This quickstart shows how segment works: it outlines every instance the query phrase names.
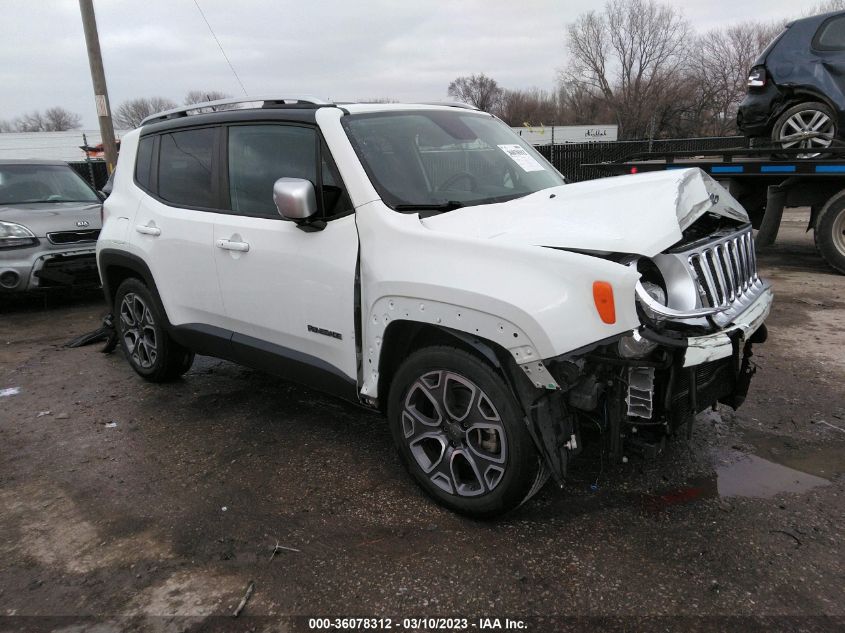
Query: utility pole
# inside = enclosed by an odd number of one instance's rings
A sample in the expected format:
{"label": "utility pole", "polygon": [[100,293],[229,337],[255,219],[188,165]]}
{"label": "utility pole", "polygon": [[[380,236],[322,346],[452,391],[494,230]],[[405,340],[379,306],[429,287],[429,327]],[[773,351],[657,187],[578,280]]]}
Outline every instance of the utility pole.
{"label": "utility pole", "polygon": [[79,0],[81,14],[85,36],[99,124],[107,170],[110,175],[114,171],[117,159],[117,150],[106,85],[96,22],[93,4],[93,0]]}

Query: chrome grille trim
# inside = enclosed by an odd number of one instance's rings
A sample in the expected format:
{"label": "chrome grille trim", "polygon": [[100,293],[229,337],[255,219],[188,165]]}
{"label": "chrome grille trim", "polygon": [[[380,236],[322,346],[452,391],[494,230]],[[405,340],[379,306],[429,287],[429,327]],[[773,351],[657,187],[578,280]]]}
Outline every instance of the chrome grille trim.
{"label": "chrome grille trim", "polygon": [[697,286],[703,307],[726,308],[743,298],[747,293],[756,291],[758,279],[752,229],[749,225],[739,231],[706,244],[686,253],[688,267]]}

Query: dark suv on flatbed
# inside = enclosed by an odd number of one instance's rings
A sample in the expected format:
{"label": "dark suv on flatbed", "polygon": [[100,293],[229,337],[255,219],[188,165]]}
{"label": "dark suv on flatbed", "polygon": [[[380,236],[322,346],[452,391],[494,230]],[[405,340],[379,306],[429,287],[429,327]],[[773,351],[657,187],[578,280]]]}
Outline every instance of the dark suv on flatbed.
{"label": "dark suv on flatbed", "polygon": [[777,145],[786,148],[824,148],[841,139],[845,125],[845,10],[810,17],[794,21],[767,47],[755,62],[748,76],[748,94],[740,106],[737,117],[738,128],[747,136],[769,138]]}

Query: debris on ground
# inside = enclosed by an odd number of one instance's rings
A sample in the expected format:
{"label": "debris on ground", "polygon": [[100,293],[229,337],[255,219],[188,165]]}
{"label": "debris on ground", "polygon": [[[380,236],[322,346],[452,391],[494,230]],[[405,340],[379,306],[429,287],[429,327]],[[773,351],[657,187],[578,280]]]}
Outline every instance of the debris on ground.
{"label": "debris on ground", "polygon": [[45,411],[39,411],[36,416],[36,417],[40,418],[41,417],[48,416],[52,415],[52,411],[48,410],[43,410]]}
{"label": "debris on ground", "polygon": [[796,536],[790,532],[783,530],[776,529],[774,530],[770,530],[770,533],[777,533],[785,535],[791,538],[795,541],[796,545],[796,549],[802,546],[802,541]]}
{"label": "debris on ground", "polygon": [[6,397],[16,395],[21,392],[18,387],[12,387],[10,388],[0,389],[0,397]]}
{"label": "debris on ground", "polygon": [[270,560],[271,562],[279,551],[289,551],[298,553],[301,551],[295,548],[280,545],[277,540],[276,545],[272,548]]}
{"label": "debris on ground", "polygon": [[113,421],[111,421],[103,425],[107,428],[113,428],[117,427],[117,422]]}
{"label": "debris on ground", "polygon": [[827,426],[845,433],[845,429],[842,428],[827,422],[823,420],[819,420],[818,422]]}
{"label": "debris on ground", "polygon": [[234,612],[233,617],[238,617],[246,605],[252,594],[255,586],[254,581],[250,581],[247,587],[245,594],[238,605]]}
{"label": "debris on ground", "polygon": [[113,323],[113,315],[107,314],[103,319],[101,327],[91,332],[82,335],[66,343],[64,347],[73,348],[81,347],[103,341],[106,343],[100,352],[109,353],[115,349],[117,342],[117,335]]}

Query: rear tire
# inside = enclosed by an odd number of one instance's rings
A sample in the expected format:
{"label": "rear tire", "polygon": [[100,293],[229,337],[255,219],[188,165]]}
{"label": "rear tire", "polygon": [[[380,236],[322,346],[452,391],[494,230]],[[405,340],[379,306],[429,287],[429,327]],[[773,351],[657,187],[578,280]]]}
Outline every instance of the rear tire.
{"label": "rear tire", "polygon": [[162,312],[149,289],[139,279],[131,278],[121,283],[115,296],[114,307],[115,311],[114,320],[120,346],[133,369],[147,381],[157,383],[175,380],[190,369],[194,359],[194,353],[171,340],[163,326],[165,322]]}
{"label": "rear tire", "polygon": [[837,194],[827,201],[817,216],[814,228],[814,239],[817,249],[822,257],[829,265],[840,273],[845,274],[845,191]]}
{"label": "rear tire", "polygon": [[795,105],[782,113],[775,123],[772,129],[772,141],[774,146],[785,148],[808,148],[808,153],[788,156],[789,159],[800,158],[811,158],[819,156],[811,150],[829,147],[837,137],[838,130],[835,117],[832,111],[826,104],[818,102],[808,102]]}
{"label": "rear tire", "polygon": [[463,350],[446,346],[435,346],[416,351],[402,363],[392,381],[388,401],[388,417],[391,431],[401,459],[417,483],[437,502],[459,513],[476,518],[491,518],[515,509],[539,491],[548,478],[548,473],[527,431],[521,409],[504,380],[490,365]]}

